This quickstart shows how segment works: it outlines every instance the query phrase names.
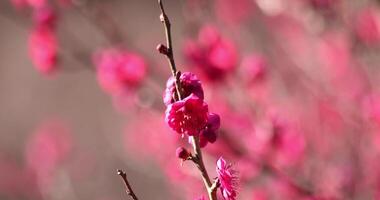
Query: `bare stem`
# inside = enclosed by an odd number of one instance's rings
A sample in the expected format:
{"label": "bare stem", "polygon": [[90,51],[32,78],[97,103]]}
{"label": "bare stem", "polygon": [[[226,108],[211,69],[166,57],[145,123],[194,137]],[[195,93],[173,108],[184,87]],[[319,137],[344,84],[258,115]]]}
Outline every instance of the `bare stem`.
{"label": "bare stem", "polygon": [[168,62],[170,66],[173,77],[176,79],[175,84],[178,98],[175,100],[181,100],[180,79],[179,81],[180,75],[181,74],[177,70],[174,58],[173,47],[172,43],[171,30],[171,24],[168,17],[165,12],[162,2],[162,0],[158,0],[161,12],[160,19],[163,24],[165,29],[166,41],[166,48],[167,48],[165,52],[160,52],[163,54],[167,57]]}
{"label": "bare stem", "polygon": [[194,154],[192,161],[194,162],[200,172],[204,183],[207,189],[208,195],[210,200],[217,200],[216,191],[218,184],[215,184],[215,187],[214,185],[211,181],[208,174],[203,161],[202,152],[199,143],[199,137],[197,136],[191,136],[192,144],[193,144]]}
{"label": "bare stem", "polygon": [[122,178],[125,184],[126,189],[126,193],[134,200],[138,200],[137,196],[135,194],[132,189],[132,188],[127,179],[126,173],[123,171],[119,169],[118,171],[117,169],[118,176],[119,174]]}
{"label": "bare stem", "polygon": [[[180,85],[180,73],[177,69],[175,63],[173,51],[172,39],[171,34],[171,25],[168,17],[165,12],[163,5],[162,0],[158,0],[161,12],[160,19],[163,24],[165,29],[166,41],[166,46],[160,44],[158,47],[159,52],[165,55],[168,61],[173,76],[176,80],[175,83],[177,96],[176,100],[182,100]],[[194,154],[191,159],[195,164],[200,172],[210,200],[217,200],[216,191],[219,184],[215,183],[213,184],[210,179],[204,164],[203,160],[202,153],[199,143],[199,136],[190,136],[193,146]]]}

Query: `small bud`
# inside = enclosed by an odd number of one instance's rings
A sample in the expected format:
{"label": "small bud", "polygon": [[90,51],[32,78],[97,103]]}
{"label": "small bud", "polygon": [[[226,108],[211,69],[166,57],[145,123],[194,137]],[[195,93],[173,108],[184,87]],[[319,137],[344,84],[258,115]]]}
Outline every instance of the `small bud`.
{"label": "small bud", "polygon": [[161,44],[158,44],[156,48],[159,52],[160,53],[166,55],[168,54],[168,49],[165,45]]}
{"label": "small bud", "polygon": [[160,21],[162,22],[166,21],[165,20],[164,14],[160,14]]}
{"label": "small bud", "polygon": [[182,147],[178,147],[176,150],[176,156],[181,159],[183,160],[187,160],[189,158],[190,154],[186,149]]}

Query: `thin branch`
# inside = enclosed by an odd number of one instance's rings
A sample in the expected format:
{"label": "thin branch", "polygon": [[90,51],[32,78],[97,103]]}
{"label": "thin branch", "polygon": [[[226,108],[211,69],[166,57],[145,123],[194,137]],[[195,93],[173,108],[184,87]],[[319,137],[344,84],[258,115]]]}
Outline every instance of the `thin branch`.
{"label": "thin branch", "polygon": [[[175,83],[177,95],[178,98],[175,100],[181,100],[180,79],[179,81],[180,76],[180,72],[178,71],[177,70],[174,58],[173,47],[172,43],[171,30],[171,24],[168,17],[165,12],[162,2],[162,0],[158,0],[161,12],[160,19],[163,24],[165,29],[166,41],[166,46],[165,46],[161,44],[156,48],[158,49],[160,53],[164,54],[166,56],[171,69],[172,74],[176,79]],[[161,49],[162,51],[159,50]]]}
{"label": "thin branch", "polygon": [[125,184],[126,189],[126,193],[134,200],[138,200],[137,196],[135,194],[132,189],[132,188],[129,183],[127,179],[126,173],[123,171],[119,169],[118,171],[117,169],[118,176],[119,174],[122,178]]}

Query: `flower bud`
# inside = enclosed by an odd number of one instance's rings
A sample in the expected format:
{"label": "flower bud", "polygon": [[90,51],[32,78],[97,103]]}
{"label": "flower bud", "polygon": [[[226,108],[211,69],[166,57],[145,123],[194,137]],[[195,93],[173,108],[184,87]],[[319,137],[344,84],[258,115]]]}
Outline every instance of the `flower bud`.
{"label": "flower bud", "polygon": [[186,149],[182,147],[178,147],[176,150],[176,156],[181,159],[184,160],[189,159],[187,158],[191,155],[190,154],[187,149]]}

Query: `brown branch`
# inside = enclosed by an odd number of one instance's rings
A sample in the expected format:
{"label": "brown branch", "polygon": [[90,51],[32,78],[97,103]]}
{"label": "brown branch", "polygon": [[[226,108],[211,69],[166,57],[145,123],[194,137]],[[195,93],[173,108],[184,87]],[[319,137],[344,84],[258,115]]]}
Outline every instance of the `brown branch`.
{"label": "brown branch", "polygon": [[168,17],[165,12],[162,2],[162,0],[158,0],[161,12],[160,19],[163,24],[165,29],[166,41],[166,47],[162,44],[158,45],[157,49],[158,49],[160,53],[164,54],[167,58],[168,62],[170,66],[173,77],[176,79],[175,84],[176,88],[177,96],[176,100],[181,100],[180,83],[179,76],[180,78],[180,72],[178,71],[177,70],[174,58],[173,47],[172,43],[171,30],[171,24]]}
{"label": "brown branch", "polygon": [[214,186],[210,179],[204,164],[203,160],[202,153],[199,143],[199,137],[197,136],[191,136],[194,152],[194,156],[193,156],[192,160],[195,164],[201,173],[202,179],[207,189],[208,195],[210,200],[217,200],[216,191],[218,185]]}
{"label": "brown branch", "polygon": [[117,174],[121,176],[125,184],[126,189],[126,193],[134,200],[138,200],[137,196],[135,194],[132,189],[132,188],[129,183],[127,179],[126,173],[123,171],[119,169],[118,171],[117,169]]}
{"label": "brown branch", "polygon": [[[170,21],[168,17],[165,12],[163,5],[162,0],[158,0],[161,12],[160,19],[163,24],[165,29],[166,41],[166,46],[160,43],[157,47],[157,49],[161,54],[165,55],[169,63],[172,74],[175,79],[176,93],[176,100],[181,100],[182,98],[181,94],[180,79],[180,73],[177,69],[175,63],[173,51],[172,39],[171,34],[171,26]],[[199,137],[195,136],[189,136],[192,141],[194,153],[191,160],[194,162],[201,174],[204,183],[207,190],[208,194],[210,200],[217,200],[216,191],[218,184],[213,184],[210,179],[204,164],[203,160],[202,153],[199,143]]]}

